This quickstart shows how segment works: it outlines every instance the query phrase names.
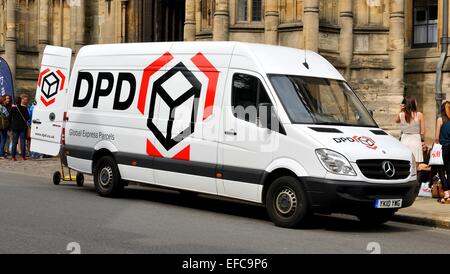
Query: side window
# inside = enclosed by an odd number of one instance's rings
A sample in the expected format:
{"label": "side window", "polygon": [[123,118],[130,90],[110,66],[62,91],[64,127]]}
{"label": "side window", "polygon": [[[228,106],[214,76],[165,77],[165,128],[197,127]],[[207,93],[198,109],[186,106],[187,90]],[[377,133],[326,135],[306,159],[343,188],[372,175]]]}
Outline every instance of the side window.
{"label": "side window", "polygon": [[271,103],[270,99],[263,85],[259,79],[253,76],[245,74],[238,73],[233,75],[232,96],[232,105],[235,117],[252,123],[257,123],[258,111],[258,105],[262,103]]}

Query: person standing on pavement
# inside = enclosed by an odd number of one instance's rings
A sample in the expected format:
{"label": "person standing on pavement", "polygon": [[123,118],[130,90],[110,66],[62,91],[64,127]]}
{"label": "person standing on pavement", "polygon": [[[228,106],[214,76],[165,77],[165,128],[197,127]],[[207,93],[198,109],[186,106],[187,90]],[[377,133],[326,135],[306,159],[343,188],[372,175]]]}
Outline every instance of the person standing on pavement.
{"label": "person standing on pavement", "polygon": [[422,113],[417,111],[417,104],[416,99],[410,96],[407,96],[404,101],[404,104],[402,104],[400,113],[397,116],[396,122],[401,124],[401,142],[409,148],[413,154],[415,158],[417,165],[424,162],[422,147],[422,142],[425,132],[424,117]]}
{"label": "person standing on pavement", "polygon": [[28,128],[27,126],[26,142],[20,144],[21,150],[23,149],[26,151],[26,155],[30,156],[31,138],[31,127],[30,129],[32,113],[30,113],[30,99],[28,95],[24,94],[22,94],[21,97],[22,102],[22,106],[26,107],[28,115],[27,122]]}
{"label": "person standing on pavement", "polygon": [[446,178],[441,178],[441,182],[444,190],[444,197],[437,201],[443,204],[450,204],[450,143],[450,103],[446,101],[443,104],[441,108],[441,116],[437,119],[436,134],[436,138],[435,142],[442,145],[442,155],[444,163],[444,168],[447,174]]}
{"label": "person standing on pavement", "polygon": [[0,158],[2,158],[6,159],[5,150],[5,145],[8,134],[9,128],[9,112],[5,106],[4,105],[4,97],[0,95]]}
{"label": "person standing on pavement", "polygon": [[[11,154],[10,150],[11,138],[11,128],[10,128],[6,131],[5,150],[5,156],[9,155]],[[12,103],[11,96],[7,95],[5,95],[4,98],[4,102],[3,106],[4,106],[10,115],[12,108]]]}
{"label": "person standing on pavement", "polygon": [[[31,159],[43,159],[44,155],[36,152],[34,152],[30,150],[31,146],[31,138],[29,138],[29,142],[28,147]],[[31,125],[33,114],[34,109],[37,103],[35,102],[37,101],[33,101],[32,105],[31,103],[28,109],[30,120],[29,119],[29,124]]]}
{"label": "person standing on pavement", "polygon": [[17,147],[20,138],[22,146],[21,152],[22,160],[27,160],[26,155],[26,149],[25,142],[29,125],[28,124],[29,116],[27,107],[23,105],[22,99],[19,97],[17,97],[15,106],[12,108],[10,116],[11,126],[13,132],[12,161],[16,161]]}

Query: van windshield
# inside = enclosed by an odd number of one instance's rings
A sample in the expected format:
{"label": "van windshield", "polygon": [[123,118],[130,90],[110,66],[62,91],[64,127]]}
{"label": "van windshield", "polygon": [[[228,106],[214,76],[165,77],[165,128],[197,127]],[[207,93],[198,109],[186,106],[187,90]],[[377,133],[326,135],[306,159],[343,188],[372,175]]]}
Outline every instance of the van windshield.
{"label": "van windshield", "polygon": [[288,114],[292,123],[299,124],[310,124],[331,125],[354,126],[377,127],[377,125],[365,107],[351,89],[346,82],[337,80],[299,76],[279,75],[269,75],[269,78],[276,92]]}

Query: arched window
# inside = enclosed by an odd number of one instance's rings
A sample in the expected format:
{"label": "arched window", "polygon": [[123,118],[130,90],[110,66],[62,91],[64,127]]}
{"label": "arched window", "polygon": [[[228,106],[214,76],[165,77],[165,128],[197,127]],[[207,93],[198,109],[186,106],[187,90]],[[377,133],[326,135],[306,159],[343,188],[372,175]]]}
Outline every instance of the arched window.
{"label": "arched window", "polygon": [[258,22],[262,21],[262,8],[263,10],[262,0],[237,0],[237,22]]}

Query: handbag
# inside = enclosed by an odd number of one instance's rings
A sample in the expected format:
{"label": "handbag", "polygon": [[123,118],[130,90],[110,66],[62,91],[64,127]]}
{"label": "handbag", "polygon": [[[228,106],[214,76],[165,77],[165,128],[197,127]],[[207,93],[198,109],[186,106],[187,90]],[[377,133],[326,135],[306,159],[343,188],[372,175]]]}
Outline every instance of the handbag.
{"label": "handbag", "polygon": [[430,153],[430,157],[429,164],[431,166],[440,166],[444,165],[442,151],[442,145],[438,144],[434,144],[434,145]]}
{"label": "handbag", "polygon": [[432,198],[443,198],[445,194],[440,180],[435,182],[434,182],[432,186]]}

